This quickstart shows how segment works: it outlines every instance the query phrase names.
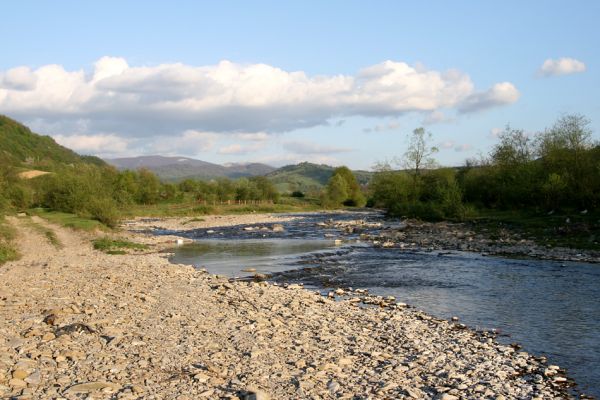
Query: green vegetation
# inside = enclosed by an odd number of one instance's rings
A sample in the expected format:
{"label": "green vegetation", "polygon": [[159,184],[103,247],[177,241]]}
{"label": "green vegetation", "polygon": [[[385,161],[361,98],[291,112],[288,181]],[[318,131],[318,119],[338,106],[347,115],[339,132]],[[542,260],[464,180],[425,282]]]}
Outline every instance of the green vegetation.
{"label": "green vegetation", "polygon": [[356,206],[361,207],[365,205],[366,201],[358,182],[351,170],[344,166],[335,169],[333,174],[328,183],[325,191],[322,195],[321,200],[322,204],[327,207],[338,207],[343,205],[348,206]]}
{"label": "green vegetation", "polygon": [[[299,164],[285,166],[266,175],[266,176],[276,187],[281,193],[294,193],[292,192],[302,193],[309,197],[318,197],[333,175],[335,168],[325,165],[321,165],[305,162]],[[353,171],[359,184],[366,185],[371,178],[372,173],[365,171]]]}
{"label": "green vegetation", "polygon": [[28,209],[28,213],[32,215],[36,215],[49,221],[49,222],[57,224],[68,228],[86,231],[105,230],[108,228],[98,221],[80,217],[74,214],[54,211],[42,208]]}
{"label": "green vegetation", "polygon": [[82,163],[94,164],[100,166],[105,165],[104,161],[96,157],[85,156],[85,157],[80,156],[71,150],[57,144],[53,139],[48,136],[42,136],[32,133],[28,128],[5,116],[0,115],[0,165],[7,165],[20,166],[27,169],[53,170],[58,164],[69,165],[74,165]]}
{"label": "green vegetation", "polygon": [[6,224],[4,218],[0,215],[0,266],[4,263],[9,261],[18,259],[19,255],[15,248],[13,247],[12,242],[15,239],[16,233],[15,231],[10,225]]}
{"label": "green vegetation", "polygon": [[508,233],[519,236],[524,239],[530,239],[549,247],[559,246],[582,249],[598,249],[600,241],[600,212],[589,212],[585,214],[578,212],[571,213],[567,212],[556,212],[551,214],[538,212],[534,210],[503,210],[479,209],[477,217],[469,220],[476,231],[484,232],[493,239],[501,239]]}
{"label": "green vegetation", "polygon": [[589,120],[579,115],[565,115],[549,128],[533,137],[508,125],[489,155],[479,160],[468,160],[464,167],[433,169],[434,161],[430,156],[436,151],[428,145],[428,136],[421,130],[414,130],[410,148],[404,156],[406,171],[396,171],[383,167],[374,177],[370,186],[370,205],[386,208],[391,215],[415,217],[430,220],[452,219],[472,221],[481,228],[493,232],[499,227],[519,231],[525,237],[537,238],[549,246],[564,245],[582,248],[598,248],[598,235],[600,231],[597,214],[600,203],[600,145],[592,141]]}
{"label": "green vegetation", "polygon": [[114,239],[106,236],[92,241],[94,249],[102,251],[108,254],[126,254],[128,250],[140,251],[148,248],[148,246],[144,244],[137,243],[122,239]]}

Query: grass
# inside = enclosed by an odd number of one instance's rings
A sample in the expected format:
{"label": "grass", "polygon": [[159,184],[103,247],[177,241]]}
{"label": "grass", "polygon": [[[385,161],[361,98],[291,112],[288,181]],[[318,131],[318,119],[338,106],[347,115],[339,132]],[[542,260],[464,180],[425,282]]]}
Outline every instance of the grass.
{"label": "grass", "polygon": [[49,210],[41,208],[29,209],[28,213],[32,215],[36,215],[49,221],[50,222],[66,227],[79,230],[88,231],[102,230],[104,231],[111,230],[107,226],[98,221],[90,219],[83,218],[73,214]]}
{"label": "grass", "polygon": [[12,260],[15,260],[19,258],[19,254],[15,248],[13,247],[12,242],[16,236],[16,232],[12,226],[6,224],[2,216],[0,216],[0,265]]}
{"label": "grass", "polygon": [[114,239],[106,236],[92,241],[94,249],[102,251],[108,254],[126,254],[129,252],[126,250],[131,250],[138,251],[147,249],[149,247],[147,245],[133,242],[127,240],[119,239]]}
{"label": "grass", "polygon": [[566,211],[549,214],[545,212],[524,211],[513,211],[479,210],[479,216],[470,220],[476,230],[484,232],[490,237],[499,239],[507,232],[518,235],[522,239],[533,239],[536,243],[550,247],[565,247],[577,249],[600,250],[600,212],[590,212],[585,214],[575,211]]}
{"label": "grass", "polygon": [[315,211],[322,208],[316,200],[288,198],[287,197],[275,204],[271,204],[241,205],[233,204],[229,205],[225,204],[207,205],[200,204],[194,201],[190,201],[173,203],[160,203],[152,205],[133,205],[128,209],[123,211],[123,217],[130,218],[138,216],[153,217],[197,217],[200,215],[219,215],[234,214],[257,213],[277,213],[292,212]]}

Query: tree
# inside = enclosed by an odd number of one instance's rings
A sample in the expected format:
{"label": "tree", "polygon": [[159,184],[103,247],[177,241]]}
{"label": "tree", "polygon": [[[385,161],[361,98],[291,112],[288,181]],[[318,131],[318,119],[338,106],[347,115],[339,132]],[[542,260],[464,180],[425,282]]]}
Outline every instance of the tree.
{"label": "tree", "polygon": [[494,164],[499,165],[513,167],[516,165],[528,163],[533,159],[534,152],[532,146],[532,142],[529,136],[525,134],[523,130],[513,129],[508,125],[507,125],[504,131],[499,135],[500,143],[496,145],[492,151],[491,157]]}
{"label": "tree", "polygon": [[421,127],[414,130],[412,135],[409,140],[409,145],[407,150],[404,154],[404,166],[412,171],[415,177],[419,175],[423,169],[429,169],[435,167],[436,163],[435,159],[431,156],[438,152],[438,148],[434,146],[430,146],[429,143],[432,139],[432,134],[423,130],[425,129]]}
{"label": "tree", "polygon": [[329,181],[327,186],[326,193],[327,200],[331,205],[338,206],[347,200],[348,196],[348,186],[346,180],[339,174],[334,174]]}
{"label": "tree", "polygon": [[331,178],[330,178],[326,189],[324,202],[331,206],[338,206],[342,205],[351,206],[356,206],[361,207],[365,205],[366,201],[359,184],[353,173],[349,168],[343,166],[335,169]]}

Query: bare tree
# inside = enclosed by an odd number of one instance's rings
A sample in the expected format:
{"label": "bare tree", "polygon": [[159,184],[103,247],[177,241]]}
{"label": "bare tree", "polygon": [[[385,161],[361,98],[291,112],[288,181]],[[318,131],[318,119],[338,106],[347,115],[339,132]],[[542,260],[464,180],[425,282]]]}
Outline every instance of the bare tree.
{"label": "bare tree", "polygon": [[432,138],[432,134],[423,130],[425,129],[421,127],[414,130],[409,140],[409,145],[407,150],[404,154],[402,162],[405,168],[409,169],[413,172],[415,179],[418,177],[423,169],[427,169],[434,168],[437,164],[435,160],[432,156],[438,152],[438,148],[430,145]]}

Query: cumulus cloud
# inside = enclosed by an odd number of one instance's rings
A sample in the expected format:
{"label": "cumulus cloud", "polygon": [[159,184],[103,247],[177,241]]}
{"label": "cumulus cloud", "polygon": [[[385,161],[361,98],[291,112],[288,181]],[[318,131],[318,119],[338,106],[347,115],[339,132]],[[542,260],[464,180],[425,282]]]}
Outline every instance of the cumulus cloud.
{"label": "cumulus cloud", "polygon": [[125,152],[128,146],[128,141],[113,134],[82,135],[77,134],[69,136],[55,134],[54,139],[60,144],[82,154],[117,154]]}
{"label": "cumulus cloud", "polygon": [[222,133],[266,133],[283,132],[325,124],[331,120],[355,116],[396,117],[408,112],[431,112],[441,108],[454,108],[469,112],[517,101],[519,91],[509,82],[497,84],[487,91],[477,92],[469,76],[461,71],[436,71],[400,62],[388,61],[362,69],[356,75],[332,75],[310,76],[301,71],[287,71],[265,64],[239,64],[228,61],[206,66],[193,66],[177,63],[152,66],[131,66],[124,58],[104,57],[95,62],[93,71],[67,70],[59,65],[47,65],[33,70],[26,67],[18,67],[0,73],[0,108],[4,113],[26,121],[41,119],[52,126],[68,126],[75,121],[86,121],[87,134],[111,132],[138,138],[165,135],[189,130]]}
{"label": "cumulus cloud", "polygon": [[496,83],[492,88],[491,88],[483,92],[477,92],[470,95],[460,104],[458,108],[460,112],[465,113],[475,112],[494,107],[503,105],[507,105],[516,102],[520,96],[519,92],[513,84],[509,82]]}
{"label": "cumulus cloud", "polygon": [[552,76],[565,75],[579,73],[586,71],[586,65],[581,61],[572,58],[568,58],[564,58],[556,59],[549,59],[545,60],[541,67],[539,71],[540,75],[548,77],[548,76]]}
{"label": "cumulus cloud", "polygon": [[288,151],[295,154],[326,154],[341,153],[350,152],[353,150],[349,148],[330,146],[325,146],[310,142],[302,141],[290,141],[283,143],[283,148]]}
{"label": "cumulus cloud", "polygon": [[235,143],[230,145],[222,147],[218,150],[218,154],[227,155],[244,155],[258,151],[264,148],[265,144],[261,143],[257,143],[249,145],[244,145],[237,143]]}
{"label": "cumulus cloud", "polygon": [[37,76],[33,73],[29,67],[17,67],[12,69],[7,70],[4,74],[0,74],[0,88],[4,88],[10,90],[18,91],[27,90],[34,90],[36,86],[37,80]]}

